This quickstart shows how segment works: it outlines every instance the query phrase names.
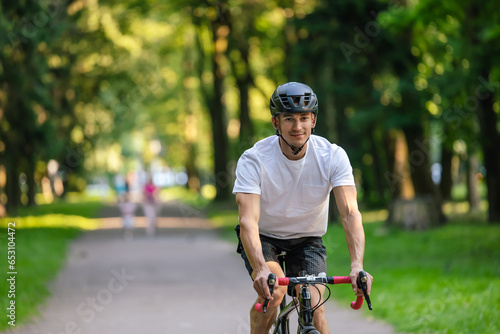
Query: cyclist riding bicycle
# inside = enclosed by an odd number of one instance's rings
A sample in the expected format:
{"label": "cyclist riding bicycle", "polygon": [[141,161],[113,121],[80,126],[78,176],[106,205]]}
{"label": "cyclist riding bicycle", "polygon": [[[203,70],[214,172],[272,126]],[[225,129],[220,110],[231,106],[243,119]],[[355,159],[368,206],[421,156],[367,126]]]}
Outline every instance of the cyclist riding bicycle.
{"label": "cyclist riding bicycle", "polygon": [[[267,333],[277,315],[277,309],[286,291],[286,287],[276,287],[271,297],[267,282],[268,276],[272,271],[277,277],[296,276],[304,269],[310,274],[326,273],[326,250],[321,240],[327,228],[329,197],[332,190],[341,216],[351,261],[351,279],[353,290],[359,296],[363,295],[356,283],[357,274],[363,269],[365,237],[357,202],[355,185],[351,166],[346,152],[340,147],[319,136],[311,135],[317,122],[318,102],[316,95],[308,85],[291,81],[277,87],[270,99],[272,122],[278,136],[271,136],[258,142],[239,158],[236,170],[236,180],[233,190],[238,205],[239,223],[237,230],[240,241],[238,249],[254,282],[253,287],[259,295],[255,303],[262,303],[265,298],[271,299],[266,314],[259,313],[252,306],[250,314],[251,333]],[[314,312],[314,324],[321,333],[329,333],[323,306]],[[312,305],[319,304],[325,288],[320,286],[319,290],[311,289]],[[283,251],[287,252],[284,273],[277,258]],[[374,278],[368,274],[368,293]]]}

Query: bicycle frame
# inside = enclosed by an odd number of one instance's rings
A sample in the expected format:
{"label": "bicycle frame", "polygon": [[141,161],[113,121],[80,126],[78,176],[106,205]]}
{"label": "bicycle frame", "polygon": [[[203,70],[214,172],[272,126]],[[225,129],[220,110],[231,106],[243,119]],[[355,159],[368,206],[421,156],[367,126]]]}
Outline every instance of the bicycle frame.
{"label": "bicycle frame", "polygon": [[[313,314],[314,312],[311,307],[311,298],[308,284],[303,284],[300,288],[298,300],[294,297],[287,305],[286,298],[286,293],[283,297],[280,307],[280,311],[275,322],[273,334],[290,334],[289,318],[293,311],[299,307],[298,318],[298,325],[297,332],[298,334],[309,333],[316,330],[313,323]],[[286,256],[286,252],[279,255],[280,265],[285,273],[285,268],[284,257]]]}
{"label": "bicycle frame", "polygon": [[275,321],[273,334],[286,334],[290,333],[289,318],[291,314],[298,306],[296,301],[294,298],[288,305],[286,302],[286,297],[285,295],[280,306],[280,311]]}

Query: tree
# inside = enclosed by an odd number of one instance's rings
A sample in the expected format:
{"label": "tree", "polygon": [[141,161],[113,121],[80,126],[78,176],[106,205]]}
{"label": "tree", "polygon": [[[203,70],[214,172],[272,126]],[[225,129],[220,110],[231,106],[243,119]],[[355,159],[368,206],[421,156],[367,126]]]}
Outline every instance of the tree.
{"label": "tree", "polygon": [[[48,56],[58,40],[68,20],[66,14],[67,6],[63,4],[38,3],[34,0],[21,3],[5,3],[0,6],[1,37],[0,44],[3,48],[1,55],[0,85],[4,115],[0,115],[0,125],[3,130],[0,134],[0,140],[6,148],[0,155],[0,162],[5,161],[7,179],[6,190],[7,202],[6,207],[8,212],[15,213],[23,198],[24,204],[33,205],[36,190],[35,181],[36,162],[40,159],[45,159],[55,152],[47,152],[46,147],[53,148],[48,144],[54,130],[53,124],[50,120],[54,113],[55,106],[51,94],[58,82],[51,71]],[[26,182],[26,193],[22,197],[18,186],[21,174]]]}
{"label": "tree", "polygon": [[[430,1],[421,1],[415,10],[421,21],[421,26],[433,35],[427,33],[428,41],[417,44],[423,46],[421,56],[437,60],[434,65],[436,72],[442,76],[441,91],[447,93],[442,100],[444,108],[443,119],[447,127],[454,126],[453,137],[457,133],[466,140],[467,145],[475,147],[477,141],[482,148],[488,193],[488,220],[494,222],[500,221],[500,158],[500,153],[496,146],[500,139],[498,128],[498,118],[495,111],[496,95],[498,75],[496,74],[500,64],[495,54],[499,51],[500,36],[497,24],[499,17],[492,3],[476,3],[468,0],[459,2],[446,1],[438,6]],[[476,115],[479,126],[479,132],[475,132],[472,115]],[[432,54],[427,53],[425,48],[432,48],[433,44],[441,47],[432,49]],[[473,156],[473,150],[469,150]]]}
{"label": "tree", "polygon": [[470,45],[469,54],[472,61],[470,86],[474,88],[474,84],[478,84],[475,89],[477,107],[477,115],[483,136],[481,141],[486,172],[486,181],[488,192],[488,218],[490,222],[500,223],[500,151],[498,147],[500,136],[498,128],[499,120],[494,109],[495,97],[498,83],[495,84],[494,68],[498,68],[500,63],[495,55],[500,51],[500,35],[497,24],[499,18],[498,13],[492,4],[479,4],[472,1],[467,3],[466,11],[466,18],[463,28],[467,41]]}

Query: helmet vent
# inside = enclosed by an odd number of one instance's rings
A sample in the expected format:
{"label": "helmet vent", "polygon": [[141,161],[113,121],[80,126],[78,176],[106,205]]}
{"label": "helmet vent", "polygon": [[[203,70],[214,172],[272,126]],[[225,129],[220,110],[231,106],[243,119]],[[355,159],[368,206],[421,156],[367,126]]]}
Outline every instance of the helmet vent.
{"label": "helmet vent", "polygon": [[280,100],[282,104],[285,108],[290,108],[291,106],[289,102],[289,100],[287,96],[285,95],[287,94],[280,94]]}
{"label": "helmet vent", "polygon": [[306,93],[304,97],[304,106],[310,105],[309,104],[311,100],[311,97],[309,93]]}
{"label": "helmet vent", "polygon": [[[280,95],[280,100],[282,104],[285,108],[289,108],[292,107],[292,103],[295,107],[304,107],[308,105],[310,103],[311,97],[310,95],[307,95],[302,98],[301,96],[292,96]],[[302,100],[302,106],[301,104],[300,106],[301,102]]]}

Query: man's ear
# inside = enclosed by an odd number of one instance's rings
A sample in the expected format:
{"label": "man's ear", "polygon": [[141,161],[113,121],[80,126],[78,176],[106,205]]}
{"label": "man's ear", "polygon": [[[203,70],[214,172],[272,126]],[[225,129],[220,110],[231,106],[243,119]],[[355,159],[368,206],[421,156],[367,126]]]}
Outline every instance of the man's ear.
{"label": "man's ear", "polygon": [[317,119],[317,118],[316,114],[312,113],[312,128],[314,129],[316,125]]}
{"label": "man's ear", "polygon": [[275,129],[276,130],[278,130],[278,123],[277,116],[273,116],[272,118],[272,122],[273,126]]}
{"label": "man's ear", "polygon": [[272,119],[272,123],[274,128],[276,132],[276,135],[279,135],[279,126],[277,116],[273,116]]}

